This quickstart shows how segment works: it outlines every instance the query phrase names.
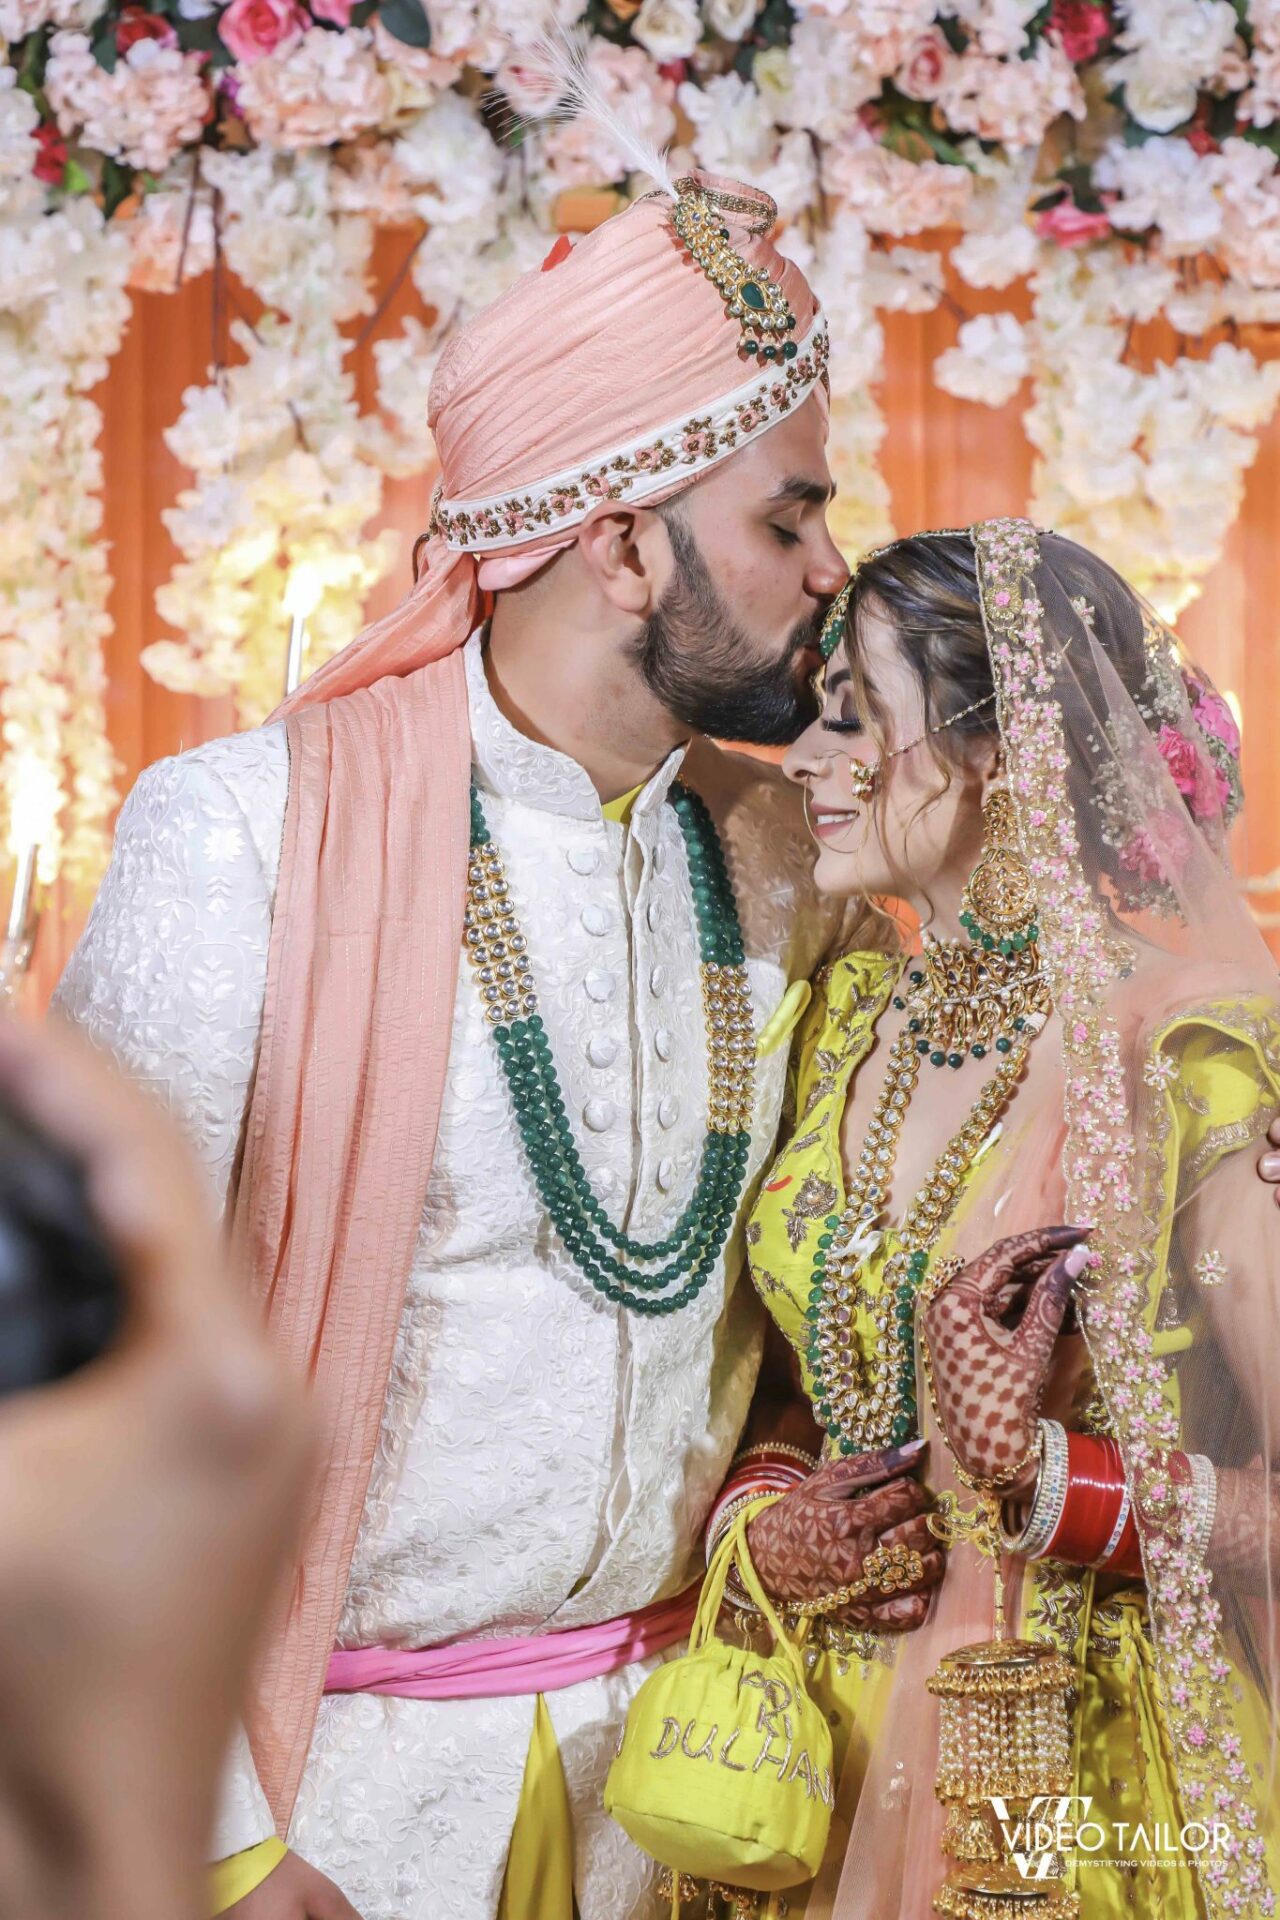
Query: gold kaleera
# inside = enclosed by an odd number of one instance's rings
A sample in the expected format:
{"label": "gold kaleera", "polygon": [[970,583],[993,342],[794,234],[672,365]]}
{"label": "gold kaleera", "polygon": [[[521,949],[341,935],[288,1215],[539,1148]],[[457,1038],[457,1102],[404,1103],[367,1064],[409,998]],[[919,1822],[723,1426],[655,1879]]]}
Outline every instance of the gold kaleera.
{"label": "gold kaleera", "polygon": [[[966,1543],[994,1560],[996,1638],[961,1648],[944,1657],[926,1685],[939,1702],[939,1742],[935,1793],[947,1810],[941,1846],[950,1863],[945,1882],[933,1900],[934,1911],[953,1920],[1079,1920],[1080,1896],[1065,1884],[1067,1864],[1062,1852],[1034,1845],[1036,1818],[1045,1819],[1041,1801],[1073,1792],[1071,1700],[1076,1678],[1071,1663],[1048,1642],[1007,1637],[998,1492],[977,1485],[975,1504],[966,1507],[955,1493],[943,1495],[929,1528],[950,1548]],[[1070,1833],[1059,1833],[1052,1806],[1048,1813],[1055,1840],[1069,1845]],[[1030,1823],[1021,1839],[1016,1829]],[[932,1388],[931,1366],[924,1368]]]}

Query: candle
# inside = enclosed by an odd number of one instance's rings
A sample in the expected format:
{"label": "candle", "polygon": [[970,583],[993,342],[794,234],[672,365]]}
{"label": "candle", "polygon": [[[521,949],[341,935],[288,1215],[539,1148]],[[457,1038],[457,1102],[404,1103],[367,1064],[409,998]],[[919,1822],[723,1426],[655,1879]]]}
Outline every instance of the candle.
{"label": "candle", "polygon": [[318,568],[302,560],[291,569],[284,593],[284,609],[290,618],[290,630],[286,661],[284,692],[286,699],[295,692],[301,683],[307,619],[318,605],[323,595],[323,580]]}
{"label": "candle", "polygon": [[16,943],[24,940],[31,917],[31,906],[39,849],[33,842],[26,842],[19,851],[7,929],[7,940]]}

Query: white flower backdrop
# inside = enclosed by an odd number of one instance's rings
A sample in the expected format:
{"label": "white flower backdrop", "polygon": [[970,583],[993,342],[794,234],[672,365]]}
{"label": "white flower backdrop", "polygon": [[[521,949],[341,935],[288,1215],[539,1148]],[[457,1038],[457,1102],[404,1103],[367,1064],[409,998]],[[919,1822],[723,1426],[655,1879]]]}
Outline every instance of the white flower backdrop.
{"label": "white flower backdrop", "polygon": [[[129,324],[130,290],[162,293],[207,275],[231,348],[184,397],[165,439],[189,477],[163,514],[178,557],[158,593],[145,667],[167,689],[231,697],[239,724],[258,721],[280,697],[288,593],[310,605],[308,670],[350,639],[397,546],[377,525],[385,478],[430,473],[425,401],[432,368],[451,329],[542,257],[556,231],[579,231],[640,186],[602,136],[558,119],[521,53],[548,22],[584,27],[600,83],[701,166],[754,179],[778,200],[781,244],[812,276],[832,325],[832,461],[840,487],[836,530],[849,555],[892,532],[878,388],[894,316],[944,311],[948,334],[931,367],[934,387],[978,410],[1020,400],[1034,459],[1029,510],[1107,555],[1172,617],[1188,606],[1224,549],[1261,431],[1280,393],[1280,196],[1280,0],[589,0],[154,0],[0,0],[0,570],[0,829],[14,849],[37,842],[43,875],[89,885],[104,861],[117,777],[105,727],[103,654],[110,583],[101,532],[100,414],[91,396]],[[427,316],[389,324],[379,230],[393,230],[399,283],[409,277]],[[369,350],[377,389],[360,404],[354,360]]]}

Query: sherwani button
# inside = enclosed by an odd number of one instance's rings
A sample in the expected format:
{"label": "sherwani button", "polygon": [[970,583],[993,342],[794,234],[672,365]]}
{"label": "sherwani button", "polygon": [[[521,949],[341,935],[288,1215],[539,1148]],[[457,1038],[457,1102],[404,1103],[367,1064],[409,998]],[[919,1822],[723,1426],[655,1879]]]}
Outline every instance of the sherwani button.
{"label": "sherwani button", "polygon": [[666,860],[666,847],[659,843],[654,848],[652,859],[654,870],[660,874],[664,871]]}
{"label": "sherwani button", "polygon": [[616,1116],[616,1109],[611,1102],[600,1100],[589,1100],[584,1107],[583,1116],[585,1124],[591,1131],[599,1133],[608,1130],[612,1125]]}
{"label": "sherwani button", "polygon": [[584,985],[588,995],[593,1001],[602,1002],[609,1000],[616,990],[616,976],[606,969],[592,969],[585,977]]}
{"label": "sherwani button", "polygon": [[658,1118],[661,1125],[664,1129],[669,1129],[675,1124],[679,1117],[680,1107],[678,1099],[671,1094],[663,1098],[658,1107]]}
{"label": "sherwani button", "polygon": [[581,923],[587,932],[596,936],[604,935],[608,930],[610,922],[607,910],[598,905],[590,904],[581,913]]}
{"label": "sherwani button", "polygon": [[647,920],[650,930],[656,930],[659,926],[663,917],[662,903],[657,900],[652,900],[649,905],[647,911]]}
{"label": "sherwani button", "polygon": [[656,1170],[656,1182],[660,1190],[667,1192],[673,1184],[675,1176],[675,1162],[669,1158],[665,1158],[660,1161]]}
{"label": "sherwani button", "polygon": [[593,1034],[588,1041],[586,1050],[589,1061],[593,1066],[605,1068],[611,1065],[616,1058],[618,1049],[616,1040],[611,1036],[603,1034]]}
{"label": "sherwani button", "polygon": [[585,876],[593,873],[598,869],[600,857],[598,850],[591,848],[573,848],[567,852],[568,863],[575,873]]}
{"label": "sherwani button", "polygon": [[658,964],[651,969],[650,976],[650,984],[651,992],[656,996],[662,993],[666,985],[667,973],[665,966]]}
{"label": "sherwani button", "polygon": [[660,1060],[667,1062],[671,1059],[673,1047],[673,1039],[671,1031],[661,1026],[654,1035],[654,1044],[655,1050]]}

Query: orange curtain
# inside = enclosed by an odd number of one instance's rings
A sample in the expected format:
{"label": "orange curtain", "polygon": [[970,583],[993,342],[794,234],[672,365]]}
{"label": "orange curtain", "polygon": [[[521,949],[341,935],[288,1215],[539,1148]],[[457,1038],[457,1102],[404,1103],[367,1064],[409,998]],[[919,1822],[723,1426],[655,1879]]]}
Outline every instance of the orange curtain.
{"label": "orange curtain", "polygon": [[[225,323],[215,342],[212,281],[207,276],[172,295],[136,294],[130,331],[97,398],[104,411],[105,535],[110,543],[115,631],[108,645],[109,726],[126,790],[144,766],[226,732],[234,725],[230,702],[174,695],[151,682],[139,663],[142,647],[166,634],[152,601],[175,556],[160,516],[186,480],[162,433],[178,416],[183,388],[207,380],[214,354],[226,352]],[[1179,628],[1218,684],[1237,695],[1244,714],[1244,769],[1248,804],[1237,851],[1240,871],[1260,876],[1280,869],[1280,538],[1280,416],[1263,434],[1247,481],[1244,510],[1201,597],[1183,616]],[[928,315],[888,316],[885,378],[880,396],[888,425],[882,456],[897,531],[951,524],[1027,509],[1032,458],[1020,421],[1026,395],[999,411],[956,400],[932,386],[931,363],[955,339],[955,306],[946,304]],[[31,1007],[44,1006],[78,934],[87,906],[58,890],[46,906],[26,994]],[[407,589],[412,541],[425,523],[430,487],[424,478],[386,485],[382,522],[402,534],[401,563],[371,599],[370,614],[380,613]],[[390,287],[409,244],[402,233],[380,235],[376,266],[379,285]],[[392,298],[381,331],[397,330],[405,314],[422,310],[407,280]],[[1009,297],[955,289],[969,311],[1017,306]],[[362,404],[373,404],[372,357],[366,346],[355,359]],[[1280,921],[1280,886],[1255,901]],[[1174,351],[1171,337],[1147,342],[1156,351]],[[282,674],[288,623],[281,612]]]}

